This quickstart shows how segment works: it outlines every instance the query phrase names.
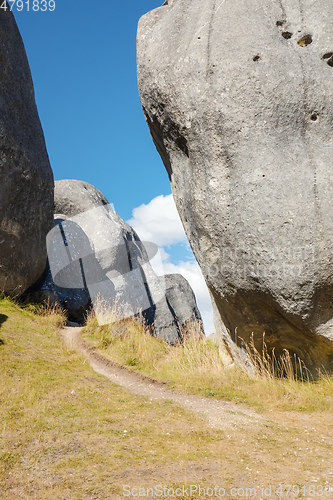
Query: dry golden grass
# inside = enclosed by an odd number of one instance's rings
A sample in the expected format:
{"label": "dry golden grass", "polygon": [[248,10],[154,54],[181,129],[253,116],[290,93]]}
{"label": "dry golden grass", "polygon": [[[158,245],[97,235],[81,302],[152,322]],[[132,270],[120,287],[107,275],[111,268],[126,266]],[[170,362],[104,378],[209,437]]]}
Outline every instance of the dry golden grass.
{"label": "dry golden grass", "polygon": [[[130,396],[127,392],[94,373],[81,356],[65,348],[57,331],[64,321],[64,317],[55,311],[40,308],[37,315],[35,306],[21,306],[3,298],[0,302],[0,361],[1,371],[0,406],[0,498],[13,499],[35,498],[40,499],[117,498],[122,490],[122,485],[131,481],[140,484],[151,477],[151,472],[156,470],[158,478],[171,482],[178,481],[183,482],[183,476],[178,474],[187,462],[201,460],[212,438],[210,430],[200,438],[206,444],[202,450],[199,445],[195,450],[196,433],[201,436],[201,425],[190,415],[172,403],[155,404],[144,398]],[[182,465],[178,471],[173,471],[173,463],[178,460]]]}
{"label": "dry golden grass", "polygon": [[[282,355],[277,356],[274,349],[269,353],[267,347],[265,340],[265,334],[263,334],[262,341],[262,348],[260,352],[255,346],[253,334],[249,344],[242,343],[244,350],[252,366],[248,367],[246,366],[240,360],[240,367],[251,376],[253,372],[251,368],[253,368],[255,375],[265,378],[272,379],[276,379],[305,382],[309,382],[314,380],[313,374],[308,369],[303,361],[295,354],[292,356],[286,348],[284,350]],[[322,373],[318,376],[322,378]],[[323,377],[326,378],[326,373]]]}
{"label": "dry golden grass", "polygon": [[[176,488],[183,485],[220,486],[226,488],[261,488],[273,484],[273,490],[281,484],[325,485],[330,480],[333,427],[330,413],[301,413],[273,412],[266,415],[261,426],[248,424],[233,431],[211,429],[203,419],[170,402],[160,403],[132,395],[94,372],[80,355],[63,347],[57,328],[65,319],[55,312],[36,314],[30,306],[22,307],[4,298],[0,302],[0,360],[1,374],[0,397],[0,498],[8,500],[89,500],[93,499],[110,500],[123,498],[123,485],[153,487],[160,485]],[[156,370],[170,360],[172,373],[178,371],[184,387],[186,377],[190,380],[187,390],[198,390],[199,380],[205,380],[204,394],[215,380],[218,372],[226,383],[226,398],[235,399],[237,377],[247,386],[256,382],[232,370],[228,376],[220,365],[216,346],[208,342],[189,343],[173,349],[143,333],[139,338],[133,325],[133,332],[124,334],[119,325],[116,342],[104,326],[103,340],[93,334],[94,342],[116,347],[119,358],[127,360],[127,366],[137,368],[145,365]],[[192,382],[193,373],[198,373],[198,382]],[[216,391],[222,397],[221,383]]]}
{"label": "dry golden grass", "polygon": [[[261,410],[275,409],[305,411],[331,411],[333,407],[333,377],[324,374],[317,380],[312,380],[306,368],[299,359],[291,359],[288,353],[278,359],[273,355],[269,355],[265,349],[265,343],[262,354],[258,352],[253,345],[247,346],[247,352],[255,367],[255,372],[250,376],[244,371],[236,367],[225,368],[220,358],[217,343],[208,339],[186,338],[182,345],[173,347],[151,336],[149,330],[139,318],[123,320],[109,325],[99,326],[96,316],[91,312],[83,333],[89,342],[103,351],[105,355],[116,362],[160,380],[166,381],[169,385],[184,392],[225,399],[254,405]],[[116,317],[115,310],[112,317]],[[296,364],[297,370],[293,370]]]}

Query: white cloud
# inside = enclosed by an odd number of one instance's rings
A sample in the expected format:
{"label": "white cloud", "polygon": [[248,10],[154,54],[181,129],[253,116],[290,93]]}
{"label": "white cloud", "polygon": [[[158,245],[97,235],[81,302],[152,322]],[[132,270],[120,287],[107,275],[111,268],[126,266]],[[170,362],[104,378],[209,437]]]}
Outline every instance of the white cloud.
{"label": "white cloud", "polygon": [[[133,210],[132,218],[126,222],[135,229],[142,241],[149,241],[159,245],[159,254],[152,259],[151,263],[155,271],[159,275],[176,273],[183,275],[187,280],[193,289],[204,324],[206,334],[208,335],[215,332],[213,320],[213,315],[210,297],[206,284],[200,269],[190,249],[184,230],[174,203],[172,195],[165,196],[161,195],[153,199],[150,203],[141,205]],[[188,260],[175,261],[172,256],[180,246],[184,247],[184,242],[188,251]],[[164,246],[168,247],[166,252]]]}
{"label": "white cloud", "polygon": [[143,241],[149,241],[161,246],[166,246],[186,241],[186,236],[175,205],[172,194],[167,196],[161,195],[156,197],[147,204],[143,204],[132,211],[132,218],[126,221],[139,235]]}

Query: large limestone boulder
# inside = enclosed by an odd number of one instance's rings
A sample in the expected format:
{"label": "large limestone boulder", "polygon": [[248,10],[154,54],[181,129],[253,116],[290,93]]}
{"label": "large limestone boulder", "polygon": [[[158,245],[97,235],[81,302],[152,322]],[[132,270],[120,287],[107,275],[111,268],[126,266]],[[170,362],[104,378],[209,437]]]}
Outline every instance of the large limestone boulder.
{"label": "large limestone boulder", "polygon": [[196,299],[192,289],[189,283],[182,275],[176,274],[163,275],[159,279],[159,285],[163,287],[164,292],[163,299],[156,304],[156,308],[150,308],[143,312],[143,314],[148,324],[153,325],[158,337],[168,341],[169,332],[177,330],[178,340],[180,343],[186,338],[195,338],[199,339],[204,337],[204,328],[200,312],[197,306]]}
{"label": "large limestone boulder", "polygon": [[183,330],[185,336],[188,332],[191,336],[195,335],[200,336],[204,330],[201,315],[197,306],[196,299],[192,289],[187,280],[181,274],[170,274],[162,276],[163,281],[164,280],[166,291],[165,293],[168,304],[175,313],[175,315],[180,326]]}
{"label": "large limestone boulder", "polygon": [[0,9],[0,168],[0,290],[12,295],[19,295],[42,275],[46,264],[46,235],[53,225],[53,177],[35,102],[33,85],[24,46],[13,16],[8,7],[7,11]]}
{"label": "large limestone boulder", "polygon": [[[58,303],[67,309],[72,320],[83,321],[85,313],[92,303],[100,324],[112,323],[116,319],[126,318],[141,313],[152,328],[155,335],[171,344],[178,344],[182,339],[187,322],[196,318],[200,319],[193,294],[180,279],[175,280],[182,286],[177,295],[186,294],[190,302],[186,310],[184,300],[176,300],[177,291],[168,296],[164,278],[156,275],[151,266],[149,260],[154,255],[148,255],[147,249],[151,252],[158,249],[152,244],[143,244],[133,229],[125,223],[113,209],[104,195],[93,186],[85,182],[74,180],[64,180],[55,182],[55,228],[48,237],[49,269],[44,278],[31,292],[34,296],[47,298],[53,304]],[[116,317],[109,310],[117,309]]]}
{"label": "large limestone boulder", "polygon": [[[82,323],[85,321],[88,312],[91,308],[91,301],[88,289],[83,281],[80,261],[74,258],[72,263],[68,266],[68,261],[63,259],[63,249],[65,242],[63,238],[59,241],[59,233],[56,231],[54,244],[50,241],[50,237],[53,233],[48,236],[49,246],[49,259],[45,271],[40,279],[31,287],[27,291],[23,297],[38,302],[46,302],[52,306],[59,306],[67,312],[68,318],[71,322]],[[57,229],[60,228],[60,235],[64,235],[64,225],[68,231],[66,233],[70,242],[70,250],[73,255],[83,255],[82,247],[86,241],[84,235],[80,232],[78,235],[78,226],[67,221],[67,216],[55,214],[54,219],[54,225]],[[58,263],[64,265],[64,269],[58,269],[63,272],[57,276],[53,280],[52,269]],[[89,244],[87,253],[93,253],[93,250]]]}
{"label": "large limestone boulder", "polygon": [[151,134],[169,175],[176,204],[190,242],[210,290],[214,306],[216,331],[223,341],[225,359],[236,358],[242,352],[232,340],[248,342],[253,332],[256,347],[261,350],[264,331],[267,345],[278,353],[285,349],[302,357],[307,366],[332,368],[333,352],[333,26],[333,4],[330,0],[274,2],[270,0],[251,0],[239,2],[207,0],[169,0],[161,7],[143,16],[138,24],[137,57],[140,98]]}

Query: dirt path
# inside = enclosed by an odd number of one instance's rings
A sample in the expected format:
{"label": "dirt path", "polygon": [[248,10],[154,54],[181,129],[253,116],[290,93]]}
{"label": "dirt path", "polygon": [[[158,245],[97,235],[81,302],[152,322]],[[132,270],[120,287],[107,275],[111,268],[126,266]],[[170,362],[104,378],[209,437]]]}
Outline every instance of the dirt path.
{"label": "dirt path", "polygon": [[210,399],[192,395],[186,395],[169,389],[165,384],[153,381],[148,377],[133,372],[116,364],[105,358],[95,349],[87,345],[80,335],[82,328],[76,327],[66,326],[61,331],[64,341],[67,347],[75,349],[85,355],[94,371],[101,375],[106,377],[114,383],[123,387],[133,394],[147,397],[151,399],[160,401],[165,400],[172,401],[180,405],[193,412],[200,414],[205,417],[212,428],[234,429],[245,428],[250,425],[252,429],[263,426],[263,417],[254,411],[246,406],[225,401]]}

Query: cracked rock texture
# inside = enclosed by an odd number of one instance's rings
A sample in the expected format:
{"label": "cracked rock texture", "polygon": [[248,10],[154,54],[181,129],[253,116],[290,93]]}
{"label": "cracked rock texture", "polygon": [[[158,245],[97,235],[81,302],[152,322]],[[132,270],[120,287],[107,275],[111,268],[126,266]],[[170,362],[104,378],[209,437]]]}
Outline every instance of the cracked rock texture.
{"label": "cracked rock texture", "polygon": [[212,297],[217,332],[222,339],[221,348],[226,362],[242,356],[241,339],[248,342],[253,332],[256,347],[261,350],[264,331],[268,348],[280,353],[285,349],[300,356],[310,368],[332,368],[333,352],[333,32],[333,3],[329,0],[253,0],[242,2],[213,0],[169,0],[161,7],[143,16],[139,23],[137,41],[138,82],[141,101],[150,132],[169,175],[175,201],[191,245],[204,275]]}
{"label": "cracked rock texture", "polygon": [[0,173],[0,290],[11,295],[20,295],[42,275],[46,264],[46,235],[53,226],[53,177],[47,153],[43,134],[35,102],[33,84],[23,43],[13,15],[9,10],[5,11],[0,9]]}

